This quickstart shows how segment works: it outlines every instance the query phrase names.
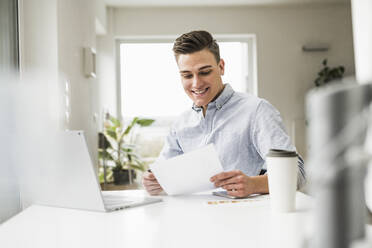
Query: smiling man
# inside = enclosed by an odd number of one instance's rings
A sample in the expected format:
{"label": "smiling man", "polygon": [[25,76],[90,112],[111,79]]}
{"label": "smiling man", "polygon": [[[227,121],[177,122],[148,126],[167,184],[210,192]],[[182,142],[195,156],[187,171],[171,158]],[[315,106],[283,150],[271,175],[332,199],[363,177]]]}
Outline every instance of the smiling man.
{"label": "smiling man", "polygon": [[[205,31],[192,31],[177,38],[174,44],[173,50],[180,73],[182,85],[187,95],[194,103],[191,109],[182,114],[172,127],[160,156],[166,159],[179,155],[211,143],[215,144],[220,160],[225,172],[215,175],[210,179],[216,186],[226,189],[231,196],[243,197],[256,193],[268,193],[268,179],[265,173],[265,158],[270,149],[295,150],[283,126],[279,112],[268,101],[249,94],[235,92],[229,84],[224,84],[222,80],[225,68],[224,60],[220,58],[219,47],[211,34]],[[151,195],[156,195],[163,191],[152,172],[146,172],[143,178],[143,185]],[[298,164],[299,168],[298,187],[302,186],[305,181],[305,173],[302,160],[299,156]]]}

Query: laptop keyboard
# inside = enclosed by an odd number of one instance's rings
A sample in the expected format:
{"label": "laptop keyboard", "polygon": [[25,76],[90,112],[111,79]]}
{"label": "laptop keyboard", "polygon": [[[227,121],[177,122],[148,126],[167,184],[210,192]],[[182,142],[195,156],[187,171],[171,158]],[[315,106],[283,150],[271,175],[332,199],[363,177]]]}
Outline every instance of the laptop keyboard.
{"label": "laptop keyboard", "polygon": [[110,210],[118,210],[126,208],[148,204],[162,201],[161,199],[157,199],[145,197],[141,197],[123,196],[108,192],[102,192],[102,196],[105,207]]}
{"label": "laptop keyboard", "polygon": [[103,197],[104,203],[106,206],[111,208],[112,207],[121,206],[133,203],[135,202],[132,200],[130,200],[122,196],[115,195],[109,194],[103,194]]}

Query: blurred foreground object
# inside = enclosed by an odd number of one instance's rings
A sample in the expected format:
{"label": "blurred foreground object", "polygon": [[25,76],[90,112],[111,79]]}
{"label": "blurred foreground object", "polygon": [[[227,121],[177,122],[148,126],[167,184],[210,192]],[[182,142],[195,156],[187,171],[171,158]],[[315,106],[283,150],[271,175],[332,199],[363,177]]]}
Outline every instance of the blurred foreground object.
{"label": "blurred foreground object", "polygon": [[[6,220],[23,209],[24,205],[26,193],[30,188],[27,184],[27,180],[30,176],[29,172],[36,172],[35,168],[31,166],[33,162],[36,164],[45,157],[47,140],[53,139],[55,133],[63,129],[63,112],[62,99],[58,82],[53,75],[43,71],[23,74],[21,80],[18,73],[0,74],[0,112],[1,116],[0,125],[0,154],[1,158],[0,167],[0,223]],[[43,177],[43,171],[40,171],[40,177]]]}
{"label": "blurred foreground object", "polygon": [[0,81],[1,85],[0,90],[0,112],[1,116],[0,123],[0,158],[1,156],[0,169],[0,224],[19,212],[21,211],[19,185],[14,161],[12,156],[14,143],[15,123],[17,119],[14,113],[16,92],[15,85],[17,79],[15,75],[3,74],[0,73]]}
{"label": "blurred foreground object", "polygon": [[331,248],[348,248],[354,243],[364,239],[365,235],[366,213],[364,194],[364,182],[368,160],[369,155],[364,150],[365,139],[368,126],[368,115],[370,115],[370,104],[372,100],[372,84],[359,85],[352,82],[346,84],[335,84],[319,89],[312,90],[307,97],[307,115],[309,119],[309,125],[308,134],[310,147],[309,172],[310,187],[315,198],[314,218],[314,230],[318,230],[311,242],[311,247],[318,248],[324,247]]}

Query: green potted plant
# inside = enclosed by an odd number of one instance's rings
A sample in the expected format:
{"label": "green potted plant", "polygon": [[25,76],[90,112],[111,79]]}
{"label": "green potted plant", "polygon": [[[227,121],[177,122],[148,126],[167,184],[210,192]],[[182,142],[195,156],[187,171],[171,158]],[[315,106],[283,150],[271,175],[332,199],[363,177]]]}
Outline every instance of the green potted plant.
{"label": "green potted plant", "polygon": [[151,119],[142,119],[135,117],[132,119],[129,125],[124,126],[123,122],[112,116],[107,116],[104,126],[103,136],[102,134],[101,137],[103,144],[99,148],[99,158],[107,162],[111,162],[112,168],[112,173],[114,184],[122,184],[129,183],[131,184],[136,176],[136,171],[144,171],[145,169],[144,164],[137,152],[137,147],[132,141],[133,131],[137,125],[142,127],[149,126],[155,121]]}
{"label": "green potted plant", "polygon": [[327,63],[327,59],[324,59],[322,63],[323,67],[323,69],[322,70],[318,72],[318,76],[315,80],[314,82],[316,86],[321,86],[326,84],[334,80],[342,79],[344,74],[345,70],[343,66],[334,67],[332,68],[328,67]]}

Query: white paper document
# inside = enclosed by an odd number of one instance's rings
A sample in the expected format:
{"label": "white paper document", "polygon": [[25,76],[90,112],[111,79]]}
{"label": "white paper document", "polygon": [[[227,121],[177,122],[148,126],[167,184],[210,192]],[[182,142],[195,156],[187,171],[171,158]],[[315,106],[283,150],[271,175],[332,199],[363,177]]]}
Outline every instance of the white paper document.
{"label": "white paper document", "polygon": [[211,144],[204,147],[179,156],[166,160],[158,161],[150,165],[150,168],[165,192],[169,195],[176,195],[193,193],[203,191],[210,190],[215,188],[214,184],[210,180],[211,177],[223,171],[223,170],[216,151],[213,144]]}

